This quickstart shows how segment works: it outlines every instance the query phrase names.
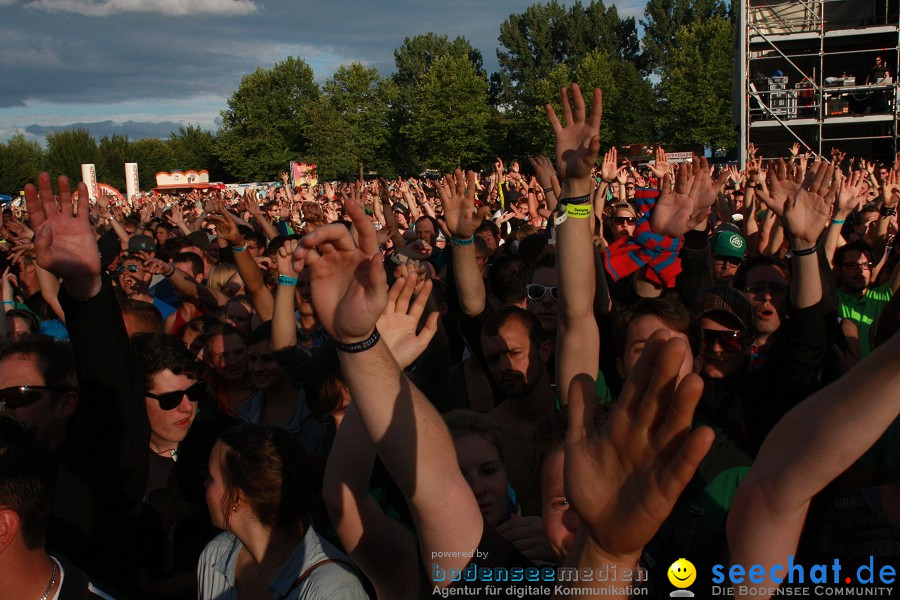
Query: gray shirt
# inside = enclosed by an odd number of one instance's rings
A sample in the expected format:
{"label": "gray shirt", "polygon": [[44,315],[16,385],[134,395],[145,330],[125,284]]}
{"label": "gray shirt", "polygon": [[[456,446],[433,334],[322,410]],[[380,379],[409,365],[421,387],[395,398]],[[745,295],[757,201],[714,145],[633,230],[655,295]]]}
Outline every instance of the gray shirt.
{"label": "gray shirt", "polygon": [[[368,600],[368,596],[354,570],[348,566],[350,559],[310,527],[280,572],[268,587],[269,597],[273,600],[319,600],[332,599],[353,600]],[[200,557],[198,568],[198,597],[202,600],[239,600],[235,578],[236,563],[243,544],[231,533],[223,532],[207,544]],[[323,564],[313,569],[299,585],[295,585],[299,576],[318,563],[328,559],[342,561]]]}

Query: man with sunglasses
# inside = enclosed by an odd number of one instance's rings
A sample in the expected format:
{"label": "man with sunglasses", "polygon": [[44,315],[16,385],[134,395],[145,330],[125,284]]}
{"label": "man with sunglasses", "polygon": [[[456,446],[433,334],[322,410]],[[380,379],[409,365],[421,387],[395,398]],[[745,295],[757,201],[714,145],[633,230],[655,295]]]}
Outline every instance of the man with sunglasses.
{"label": "man with sunglasses", "polygon": [[715,283],[730,283],[745,258],[747,246],[745,238],[741,234],[723,229],[713,236],[711,240],[711,250]]}
{"label": "man with sunglasses", "polygon": [[176,311],[176,308],[151,295],[149,289],[153,275],[146,269],[142,260],[134,255],[128,255],[122,261],[116,272],[118,285],[129,299],[145,302],[153,305],[160,312],[163,322]]}
{"label": "man with sunglasses", "polygon": [[[840,317],[855,322],[858,332],[859,354],[860,359],[868,355],[872,348],[870,337],[871,327],[880,314],[888,304],[900,285],[900,260],[895,266],[888,282],[880,286],[873,287],[874,279],[872,275],[876,268],[871,247],[863,240],[855,240],[837,249],[834,258],[834,271],[839,288],[838,294]],[[886,252],[881,262],[885,262],[889,252]]]}
{"label": "man with sunglasses", "polygon": [[197,427],[197,403],[200,397],[199,372],[190,353],[176,340],[153,334],[131,348],[109,279],[102,276],[98,248],[88,216],[86,185],[78,184],[78,204],[73,206],[68,178],[59,177],[59,203],[54,195],[49,174],[40,173],[37,186],[26,185],[25,196],[35,234],[35,248],[38,264],[61,279],[60,299],[75,353],[83,401],[80,409],[90,436],[83,451],[72,454],[83,463],[93,493],[85,494],[101,550],[90,558],[105,566],[102,578],[130,595],[145,597],[195,597],[195,572],[197,557],[211,534],[203,491],[204,466],[218,427]]}

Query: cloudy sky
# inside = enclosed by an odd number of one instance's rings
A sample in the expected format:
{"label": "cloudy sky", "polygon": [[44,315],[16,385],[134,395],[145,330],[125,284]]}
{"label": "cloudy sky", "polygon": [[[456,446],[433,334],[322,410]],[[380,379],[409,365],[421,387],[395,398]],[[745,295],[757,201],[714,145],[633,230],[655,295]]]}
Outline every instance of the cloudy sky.
{"label": "cloudy sky", "polygon": [[[245,74],[259,67],[268,68],[288,56],[301,57],[310,64],[321,84],[341,65],[354,61],[378,68],[385,76],[393,71],[393,51],[405,38],[430,31],[455,37],[462,34],[483,52],[487,71],[497,70],[496,49],[500,23],[511,13],[522,11],[535,0],[0,0],[0,141],[6,140],[17,128],[38,141],[49,131],[78,123],[98,136],[125,132],[132,138],[165,137],[180,125],[193,124],[215,131],[219,114]],[[640,17],[646,0],[615,0],[621,15]]]}

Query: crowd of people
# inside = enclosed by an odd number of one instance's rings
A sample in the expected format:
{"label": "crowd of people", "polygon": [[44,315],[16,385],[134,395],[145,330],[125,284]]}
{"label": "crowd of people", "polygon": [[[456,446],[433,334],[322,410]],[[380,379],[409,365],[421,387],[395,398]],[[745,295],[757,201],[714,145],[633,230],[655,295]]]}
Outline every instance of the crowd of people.
{"label": "crowd of people", "polygon": [[[205,192],[134,199],[122,205],[44,173],[25,189],[25,207],[2,211],[2,298],[5,335],[0,351],[0,600],[65,598],[342,599],[472,596],[595,597],[669,596],[672,562],[686,557],[696,569],[695,594],[705,598],[714,566],[843,564],[848,575],[860,564],[900,568],[900,334],[900,249],[894,249],[900,191],[900,154],[893,164],[800,154],[797,145],[778,160],[759,160],[753,147],[747,165],[710,167],[704,157],[673,165],[662,148],[639,170],[610,150],[600,156],[602,96],[596,89],[590,112],[575,84],[562,91],[563,116],[546,107],[556,140],[556,156],[496,163],[493,172],[454,172],[442,178],[271,186],[262,193]],[[779,582],[733,592],[745,598],[769,598]],[[598,576],[558,587],[562,568]]]}

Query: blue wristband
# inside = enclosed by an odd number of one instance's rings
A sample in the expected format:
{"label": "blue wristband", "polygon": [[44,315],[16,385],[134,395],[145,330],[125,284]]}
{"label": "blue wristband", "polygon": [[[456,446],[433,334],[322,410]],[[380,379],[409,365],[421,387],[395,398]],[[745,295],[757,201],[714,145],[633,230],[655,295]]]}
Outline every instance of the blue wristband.
{"label": "blue wristband", "polygon": [[474,235],[468,238],[462,239],[454,237],[451,238],[452,245],[457,246],[464,246],[471,245],[474,241]]}
{"label": "blue wristband", "polygon": [[246,244],[242,246],[234,246],[232,247],[232,251],[236,253],[245,251],[247,248],[247,244]]}
{"label": "blue wristband", "polygon": [[833,219],[832,218],[831,223],[837,225],[841,225],[845,224],[845,219],[837,220],[839,219]]}
{"label": "blue wristband", "polygon": [[298,281],[298,277],[290,277],[279,273],[278,278],[278,284],[286,286],[295,286]]}

